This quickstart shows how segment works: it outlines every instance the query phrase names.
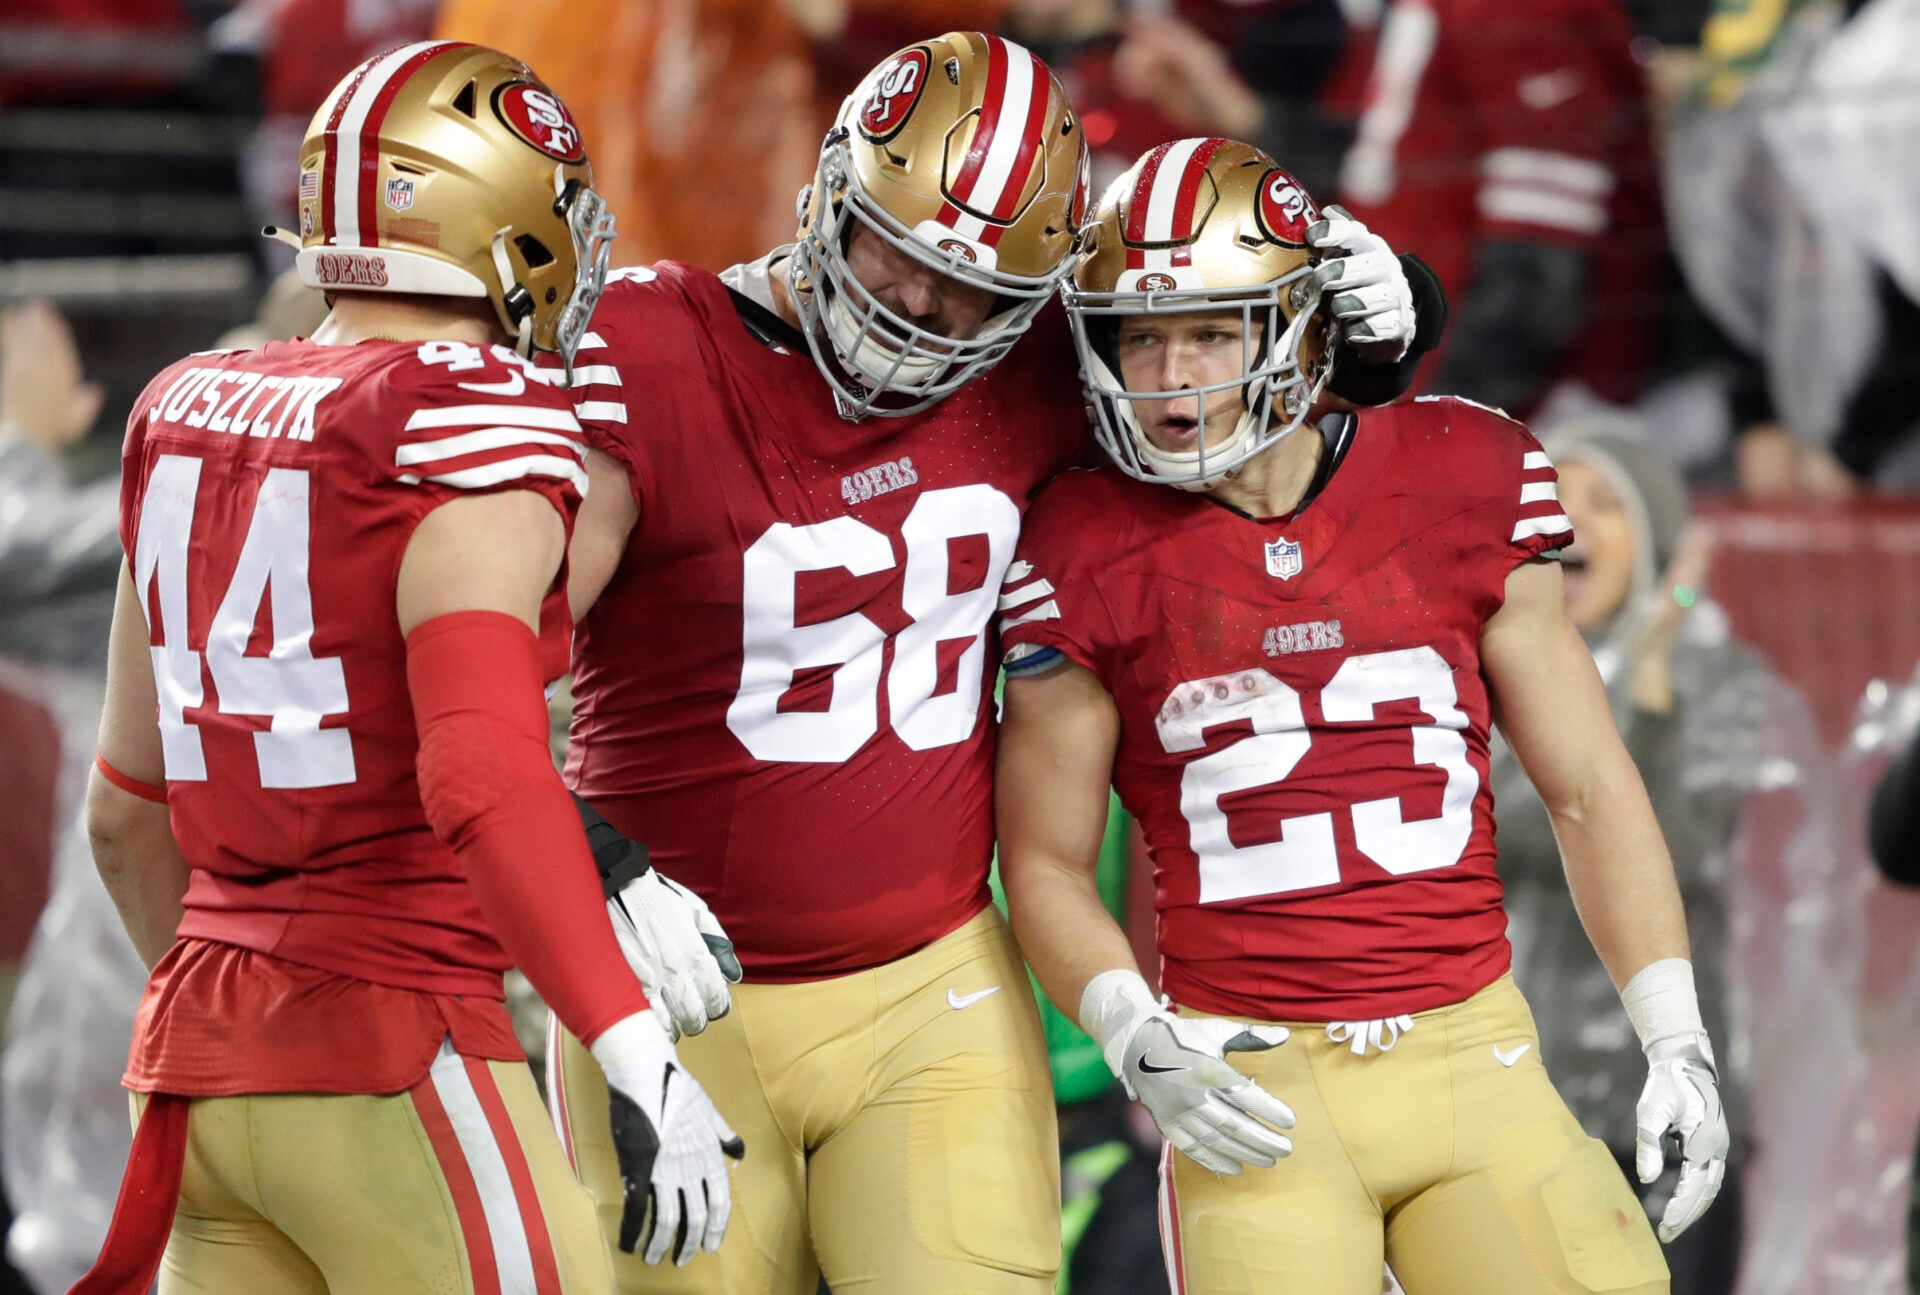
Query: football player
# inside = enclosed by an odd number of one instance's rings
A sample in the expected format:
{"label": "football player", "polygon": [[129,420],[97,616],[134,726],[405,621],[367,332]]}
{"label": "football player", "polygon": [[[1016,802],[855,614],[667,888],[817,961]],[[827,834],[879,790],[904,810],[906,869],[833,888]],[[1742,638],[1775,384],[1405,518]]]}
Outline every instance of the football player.
{"label": "football player", "polygon": [[[674,262],[616,273],[580,351],[575,390],[593,486],[571,549],[576,703],[568,776],[578,794],[716,912],[746,972],[725,1020],[686,1019],[681,1054],[755,1150],[736,1176],[736,1227],[718,1262],[655,1275],[615,1258],[624,1290],[814,1294],[822,1270],[836,1291],[1050,1291],[1059,1255],[1058,1160],[1046,1052],[1017,951],[990,898],[993,615],[1031,491],[1091,448],[1065,321],[1047,303],[1065,274],[1087,203],[1082,127],[1049,69],[1013,41],[955,32],[902,49],[866,77],[843,106],[802,203],[799,241],[719,276]],[[1371,362],[1342,366],[1353,393],[1403,386],[1417,312],[1406,277],[1385,246],[1353,229],[1330,279]],[[549,1100],[610,1230],[620,1207],[598,1078],[587,1052],[556,1031]],[[656,882],[646,882],[616,921],[644,925],[670,907]],[[697,940],[652,943],[701,954]]]}
{"label": "football player", "polygon": [[[1667,1271],[1647,1219],[1604,1145],[1585,1137],[1547,1080],[1528,1008],[1511,982],[1487,788],[1489,727],[1497,719],[1552,812],[1576,901],[1649,1057],[1650,1075],[1639,1105],[1639,1175],[1652,1179],[1669,1134],[1679,1137],[1684,1167],[1659,1232],[1670,1239],[1708,1208],[1723,1175],[1727,1133],[1693,984],[1680,901],[1663,841],[1581,638],[1564,617],[1556,552],[1572,539],[1548,458],[1521,424],[1465,400],[1427,399],[1349,415],[1322,410],[1332,325],[1316,277],[1312,201],[1285,171],[1249,145],[1210,141],[1169,178],[1166,153],[1150,153],[1105,194],[1065,299],[1110,468],[1070,473],[1036,499],[1000,601],[1008,679],[996,785],[1002,871],[1020,942],[1050,995],[1068,1004],[1165,1135],[1161,1231],[1173,1290],[1373,1295],[1386,1259],[1410,1290],[1444,1292],[1666,1291]],[[1110,781],[1143,827],[1154,863],[1163,1000],[1147,986],[1092,881]],[[1213,197],[1193,206],[1160,201],[1173,184]]]}
{"label": "football player", "polygon": [[604,283],[611,234],[577,129],[562,103],[517,59],[473,45],[434,41],[396,49],[354,69],[316,114],[301,148],[299,274],[332,303],[313,339],[190,356],[156,376],[132,409],[123,457],[123,568],[89,826],[101,872],[151,973],[125,1078],[142,1110],[119,1215],[84,1292],[145,1292],[166,1248],[160,1291],[609,1291],[612,1274],[592,1206],[549,1128],[503,1006],[501,971],[519,964],[607,1074],[612,1151],[623,1179],[621,1247],[686,1256],[718,1247],[730,1213],[727,1156],[742,1148],[676,1054],[610,932],[586,839],[547,753],[543,684],[565,670],[564,547],[585,486],[583,437],[567,396],[527,354],[574,356]]}

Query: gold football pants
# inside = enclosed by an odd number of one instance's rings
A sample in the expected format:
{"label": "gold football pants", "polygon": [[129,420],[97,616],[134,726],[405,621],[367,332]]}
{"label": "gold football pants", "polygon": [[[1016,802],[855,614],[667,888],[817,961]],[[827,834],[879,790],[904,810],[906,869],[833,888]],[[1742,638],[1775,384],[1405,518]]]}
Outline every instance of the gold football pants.
{"label": "gold football pants", "polygon": [[1293,1037],[1277,1050],[1232,1056],[1232,1063],[1294,1109],[1293,1153],[1274,1167],[1219,1177],[1168,1148],[1162,1163],[1162,1238],[1175,1295],[1377,1295],[1387,1262],[1410,1295],[1665,1295],[1669,1288],[1666,1264],[1639,1202],[1604,1144],[1586,1137],[1548,1080],[1528,1006],[1507,975],[1461,1004],[1419,1014],[1387,1051],[1355,1055],[1350,1042],[1332,1042],[1324,1025],[1288,1023]]}
{"label": "gold football pants", "polygon": [[190,1109],[181,1196],[158,1281],[159,1295],[515,1295],[611,1295],[612,1279],[590,1200],[570,1172],[566,1157],[545,1120],[537,1090],[526,1064],[463,1058],[444,1045],[427,1078],[409,1092],[392,1095],[260,1095],[193,1100]]}
{"label": "gold football pants", "polygon": [[[613,1253],[621,1292],[814,1295],[822,1271],[836,1295],[1044,1295],[1052,1290],[1060,1256],[1057,1134],[1045,1046],[1025,970],[1003,917],[991,905],[959,929],[914,954],[873,970],[810,983],[736,985],[732,1012],[678,1045],[679,1054],[747,1145],[746,1159],[733,1170],[734,1214],[719,1254],[698,1256],[686,1268],[648,1267],[632,1255]],[[609,1134],[605,1085],[589,1054],[572,1038],[556,1032],[549,1055],[549,1102],[610,1239],[617,1236],[623,1201]]]}

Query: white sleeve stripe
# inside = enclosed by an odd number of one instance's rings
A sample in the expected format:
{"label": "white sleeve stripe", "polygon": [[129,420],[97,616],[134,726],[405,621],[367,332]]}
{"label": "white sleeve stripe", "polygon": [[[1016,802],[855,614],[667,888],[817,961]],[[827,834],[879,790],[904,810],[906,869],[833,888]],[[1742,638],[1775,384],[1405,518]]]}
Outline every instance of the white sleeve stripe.
{"label": "white sleeve stripe", "polygon": [[587,447],[577,439],[562,434],[512,427],[498,427],[482,429],[439,439],[402,445],[397,448],[395,458],[397,467],[459,457],[469,454],[521,445],[547,444],[564,446],[584,460]]}
{"label": "white sleeve stripe", "polygon": [[[426,480],[461,488],[481,488],[532,475],[562,478],[573,484],[584,498],[588,487],[588,479],[580,465],[570,460],[551,456],[532,455],[445,473],[426,475]],[[402,481],[417,482],[421,479],[412,474],[404,474]]]}
{"label": "white sleeve stripe", "polygon": [[1535,470],[1548,469],[1553,466],[1548,455],[1543,451],[1532,451],[1525,455],[1523,461],[1523,469],[1528,471]]}
{"label": "white sleeve stripe", "polygon": [[1520,498],[1520,505],[1525,505],[1551,501],[1558,502],[1556,483],[1552,481],[1523,483]]}
{"label": "white sleeve stripe", "polygon": [[583,386],[596,384],[614,386],[622,386],[622,380],[618,368],[612,365],[597,365],[576,365],[573,371],[573,385],[576,389]]}
{"label": "white sleeve stripe", "polygon": [[1015,560],[1009,567],[1003,581],[1003,587],[1017,583],[1026,579],[1033,573],[1034,568],[1030,562],[1023,560]]}
{"label": "white sleeve stripe", "polygon": [[1018,616],[1006,617],[1001,620],[1001,628],[1003,633],[1007,630],[1023,624],[1044,620],[1059,619],[1061,614],[1056,601],[1050,600]]}
{"label": "white sleeve stripe", "polygon": [[1054,592],[1054,588],[1046,579],[1039,579],[1001,596],[998,602],[999,611],[1007,611]]}
{"label": "white sleeve stripe", "polygon": [[1480,190],[1477,204],[1480,214],[1490,220],[1537,225],[1583,234],[1595,234],[1604,230],[1609,222],[1606,208],[1595,201],[1554,192],[1493,184]]}
{"label": "white sleeve stripe", "polygon": [[1562,513],[1549,516],[1522,519],[1516,523],[1510,541],[1516,543],[1529,537],[1571,530],[1571,524],[1567,516]]}
{"label": "white sleeve stripe", "polygon": [[599,334],[590,331],[584,334],[577,348],[581,351],[595,349],[604,349],[607,345],[605,339]]}
{"label": "white sleeve stripe", "polygon": [[578,418],[591,421],[624,423],[628,422],[626,405],[622,402],[614,401],[587,401],[574,405],[574,411]]}
{"label": "white sleeve stripe", "polygon": [[410,431],[435,428],[498,425],[515,425],[578,433],[581,429],[575,416],[563,409],[528,405],[503,405],[496,404],[435,407],[416,411],[408,419],[404,429]]}
{"label": "white sleeve stripe", "polygon": [[1602,163],[1563,152],[1520,148],[1504,148],[1490,151],[1482,161],[1483,174],[1491,181],[1515,182],[1523,186],[1530,182],[1542,183],[1600,199],[1611,193],[1615,183],[1613,172]]}

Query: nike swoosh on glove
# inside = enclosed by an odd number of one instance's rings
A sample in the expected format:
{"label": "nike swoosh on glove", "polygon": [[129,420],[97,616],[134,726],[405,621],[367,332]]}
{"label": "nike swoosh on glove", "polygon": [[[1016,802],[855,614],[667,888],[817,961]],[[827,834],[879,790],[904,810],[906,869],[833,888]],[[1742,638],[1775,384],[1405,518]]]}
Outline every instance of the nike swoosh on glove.
{"label": "nike swoosh on glove", "polygon": [[1385,241],[1339,206],[1328,206],[1321,219],[1308,229],[1308,243],[1327,256],[1314,270],[1314,278],[1335,319],[1341,323],[1344,342],[1355,347],[1368,362],[1391,363],[1405,357],[1418,331],[1413,294],[1400,260]]}
{"label": "nike swoosh on glove", "polygon": [[1295,1116],[1288,1107],[1226,1062],[1224,1053],[1266,1050],[1284,1043],[1290,1034],[1284,1027],[1248,1025],[1216,1018],[1182,1018],[1161,1009],[1140,1020],[1125,1037],[1115,1070],[1129,1094],[1147,1108],[1165,1138],[1195,1162],[1217,1173],[1236,1176],[1246,1167],[1270,1167],[1291,1152],[1291,1140],[1275,1130],[1294,1128]]}
{"label": "nike swoosh on glove", "polygon": [[1670,1136],[1678,1142],[1682,1163],[1678,1184],[1657,1228],[1661,1241],[1670,1243],[1703,1215],[1718,1194],[1724,1178],[1730,1142],[1710,1040],[1704,1033],[1676,1036],[1655,1041],[1645,1049],[1651,1070],[1637,1106],[1636,1173],[1643,1185],[1658,1179],[1665,1163],[1664,1145]]}
{"label": "nike swoosh on glove", "polygon": [[624,1206],[618,1238],[619,1250],[631,1254],[644,1246],[643,1261],[652,1266],[671,1253],[677,1266],[686,1266],[699,1252],[719,1250],[732,1212],[728,1161],[744,1157],[744,1142],[721,1117],[699,1083],[682,1066],[652,1010],[624,1018],[602,1033],[589,1048],[605,1076],[609,1091],[613,1143],[623,1182]]}

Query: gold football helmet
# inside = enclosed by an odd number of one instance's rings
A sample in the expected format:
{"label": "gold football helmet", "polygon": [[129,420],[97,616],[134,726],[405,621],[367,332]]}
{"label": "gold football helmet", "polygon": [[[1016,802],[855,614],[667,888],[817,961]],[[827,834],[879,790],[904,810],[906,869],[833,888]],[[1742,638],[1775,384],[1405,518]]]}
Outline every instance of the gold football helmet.
{"label": "gold football helmet", "polygon": [[[1303,186],[1258,148],[1219,138],[1191,138],[1164,144],[1148,152],[1107,190],[1084,237],[1084,251],[1063,294],[1102,445],[1123,471],[1142,480],[1196,490],[1209,489],[1306,420],[1331,371],[1333,322],[1321,309],[1321,288],[1313,272],[1320,259],[1306,233],[1321,216]],[[1177,391],[1129,391],[1119,376],[1116,342],[1122,316],[1236,309],[1242,316],[1243,373],[1230,381]],[[1203,412],[1209,395],[1238,386],[1244,397],[1236,425],[1223,435],[1202,421],[1193,451],[1162,450],[1146,438],[1132,402],[1197,397]]]}
{"label": "gold football helmet", "polygon": [[[815,358],[847,418],[916,413],[946,396],[1003,358],[1068,272],[1087,203],[1087,148],[1062,86],[1039,58],[998,35],[952,33],[900,50],[867,75],[845,102],[823,146],[813,182],[801,191],[799,243],[789,261],[791,294]],[[948,337],[922,327],[889,308],[860,283],[847,264],[848,240],[860,225],[925,266],[996,295],[992,313],[973,337]]]}
{"label": "gold football helmet", "polygon": [[561,353],[570,363],[605,282],[615,224],[597,194],[579,130],[564,105],[523,63],[496,50],[460,42],[428,41],[401,47],[362,63],[344,78],[312,118],[300,150],[298,270],[302,283],[328,291],[366,291],[488,298],[523,354],[534,348]]}

